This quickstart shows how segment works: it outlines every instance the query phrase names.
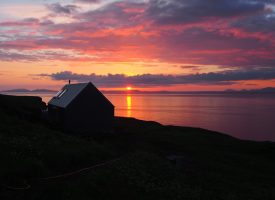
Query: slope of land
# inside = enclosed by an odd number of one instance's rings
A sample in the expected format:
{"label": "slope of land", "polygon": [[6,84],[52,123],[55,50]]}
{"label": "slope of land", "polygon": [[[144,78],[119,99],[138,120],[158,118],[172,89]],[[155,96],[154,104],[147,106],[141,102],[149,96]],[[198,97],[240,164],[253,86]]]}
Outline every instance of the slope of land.
{"label": "slope of land", "polygon": [[[275,144],[270,142],[256,142],[239,140],[226,135],[206,130],[193,128],[169,126],[163,126],[155,122],[147,122],[129,118],[116,118],[114,133],[110,134],[95,133],[90,135],[69,135],[53,129],[39,120],[39,110],[46,107],[39,97],[15,97],[0,95],[0,199],[7,200],[27,199],[31,200],[38,199],[43,200],[64,199],[68,200],[105,199],[200,199],[208,200],[219,199],[229,200],[238,199],[275,199]],[[92,166],[98,166],[94,168],[84,169]]]}

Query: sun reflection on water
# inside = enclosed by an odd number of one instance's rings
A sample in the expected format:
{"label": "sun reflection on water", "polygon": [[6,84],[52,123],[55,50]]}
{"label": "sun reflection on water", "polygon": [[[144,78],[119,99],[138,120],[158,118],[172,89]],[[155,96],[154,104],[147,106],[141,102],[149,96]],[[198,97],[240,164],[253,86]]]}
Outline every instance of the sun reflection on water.
{"label": "sun reflection on water", "polygon": [[127,117],[131,117],[132,115],[132,97],[129,95],[128,94],[126,98],[127,102]]}

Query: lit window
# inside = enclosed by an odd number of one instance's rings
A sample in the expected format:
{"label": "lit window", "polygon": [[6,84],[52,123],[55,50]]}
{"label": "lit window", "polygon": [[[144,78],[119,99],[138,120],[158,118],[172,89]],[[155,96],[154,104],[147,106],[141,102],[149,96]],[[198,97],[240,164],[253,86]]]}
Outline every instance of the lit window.
{"label": "lit window", "polygon": [[64,95],[67,90],[68,89],[66,89],[59,91],[55,96],[55,98],[60,98]]}

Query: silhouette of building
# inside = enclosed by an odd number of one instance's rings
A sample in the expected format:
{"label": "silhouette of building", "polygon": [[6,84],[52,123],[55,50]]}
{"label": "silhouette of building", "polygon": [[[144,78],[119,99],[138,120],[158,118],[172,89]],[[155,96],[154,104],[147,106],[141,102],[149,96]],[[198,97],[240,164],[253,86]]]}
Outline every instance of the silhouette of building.
{"label": "silhouette of building", "polygon": [[112,103],[90,82],[89,83],[69,84],[65,85],[48,103],[48,112],[50,121],[54,124],[68,131],[75,132],[79,132],[104,131],[112,129],[114,118],[114,107]]}

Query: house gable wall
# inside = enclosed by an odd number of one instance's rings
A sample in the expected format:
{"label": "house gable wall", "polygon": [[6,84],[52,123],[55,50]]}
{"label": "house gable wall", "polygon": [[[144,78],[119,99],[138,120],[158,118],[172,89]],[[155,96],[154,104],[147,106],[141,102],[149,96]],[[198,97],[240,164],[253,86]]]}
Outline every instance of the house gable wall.
{"label": "house gable wall", "polygon": [[66,113],[65,128],[72,131],[89,131],[100,130],[111,129],[113,125],[114,115],[114,107],[93,85],[88,85],[69,105],[66,109]]}

